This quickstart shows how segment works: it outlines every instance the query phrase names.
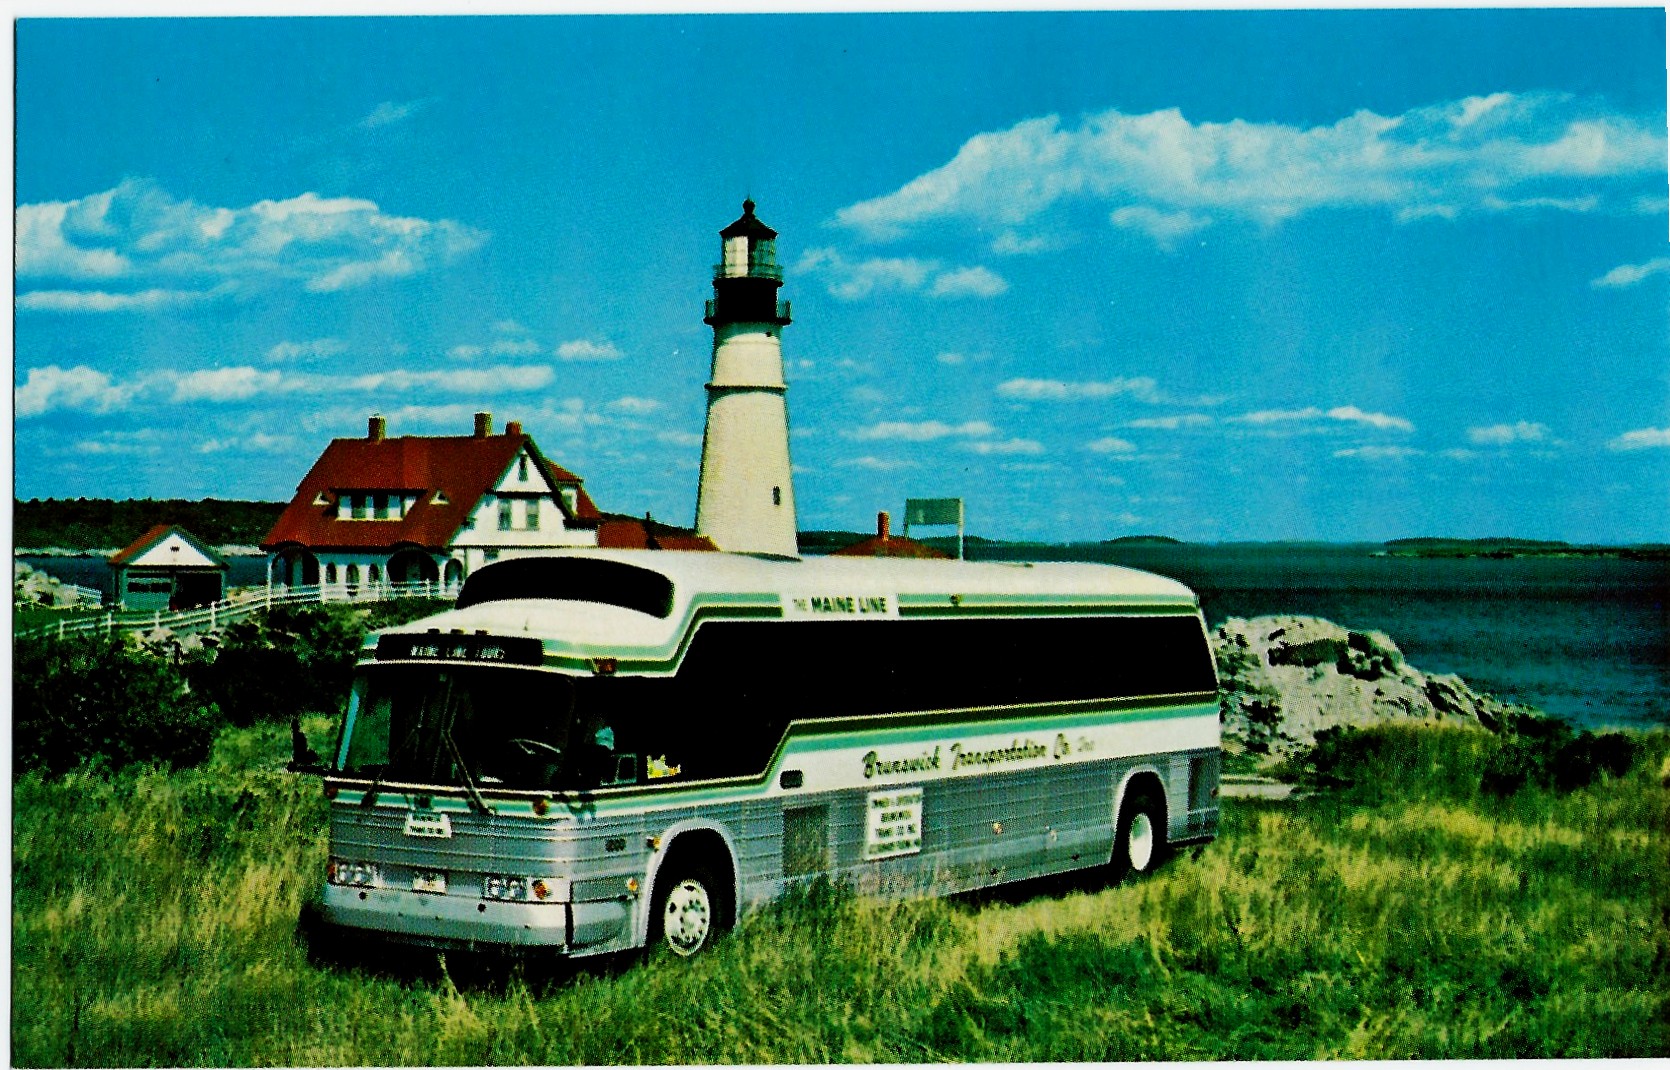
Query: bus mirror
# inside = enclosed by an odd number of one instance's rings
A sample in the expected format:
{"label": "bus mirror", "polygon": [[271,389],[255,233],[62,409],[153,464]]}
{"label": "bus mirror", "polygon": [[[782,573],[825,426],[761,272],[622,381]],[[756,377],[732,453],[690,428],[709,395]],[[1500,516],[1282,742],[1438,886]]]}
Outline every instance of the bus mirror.
{"label": "bus mirror", "polygon": [[293,716],[291,727],[292,757],[286,767],[289,772],[320,775],[327,771],[324,767],[319,756],[311,747],[300,725],[299,716]]}

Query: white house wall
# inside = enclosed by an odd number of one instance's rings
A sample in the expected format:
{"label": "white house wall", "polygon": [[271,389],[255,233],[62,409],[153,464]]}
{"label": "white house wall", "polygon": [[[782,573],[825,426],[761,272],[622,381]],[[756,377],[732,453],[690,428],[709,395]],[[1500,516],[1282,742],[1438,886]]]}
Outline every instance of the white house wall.
{"label": "white house wall", "polygon": [[150,549],[128,561],[126,565],[130,568],[163,567],[200,567],[213,568],[218,567],[217,563],[206,556],[177,534],[171,533]]}

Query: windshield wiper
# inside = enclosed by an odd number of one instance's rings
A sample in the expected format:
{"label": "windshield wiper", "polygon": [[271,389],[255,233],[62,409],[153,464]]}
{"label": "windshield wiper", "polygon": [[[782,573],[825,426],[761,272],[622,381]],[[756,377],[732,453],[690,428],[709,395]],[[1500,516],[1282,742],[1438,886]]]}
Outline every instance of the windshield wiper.
{"label": "windshield wiper", "polygon": [[467,792],[472,808],[485,815],[491,815],[493,812],[487,804],[476,786],[458,746],[452,734],[450,721],[443,736],[458,767],[459,773]]}

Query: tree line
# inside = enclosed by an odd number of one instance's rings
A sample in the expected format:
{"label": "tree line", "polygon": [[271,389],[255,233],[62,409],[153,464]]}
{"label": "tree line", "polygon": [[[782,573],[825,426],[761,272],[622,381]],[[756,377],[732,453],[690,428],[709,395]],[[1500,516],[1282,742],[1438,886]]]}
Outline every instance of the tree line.
{"label": "tree line", "polygon": [[158,523],[177,524],[211,545],[256,545],[266,536],[287,504],[280,502],[225,500],[211,498],[195,501],[176,499],[161,500],[59,499],[14,500],[14,547],[60,547],[79,550],[123,548]]}

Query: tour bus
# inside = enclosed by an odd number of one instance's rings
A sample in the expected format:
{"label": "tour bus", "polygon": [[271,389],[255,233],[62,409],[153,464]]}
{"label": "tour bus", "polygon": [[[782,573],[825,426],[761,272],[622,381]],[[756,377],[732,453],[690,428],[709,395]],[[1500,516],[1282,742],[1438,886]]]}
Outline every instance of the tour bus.
{"label": "tour bus", "polygon": [[1170,847],[1210,840],[1218,830],[1219,723],[1214,662],[1196,597],[1177,582],[1116,566],[829,557],[794,561],[711,552],[579,550],[492,563],[469,577],[452,610],[367,637],[326,777],[331,845],[321,911],[326,923],[406,942],[445,947],[540,947],[575,957],[655,945],[694,955],[746,913],[817,877],[880,895],[945,894],[1098,865],[1121,874],[1151,869]]}

